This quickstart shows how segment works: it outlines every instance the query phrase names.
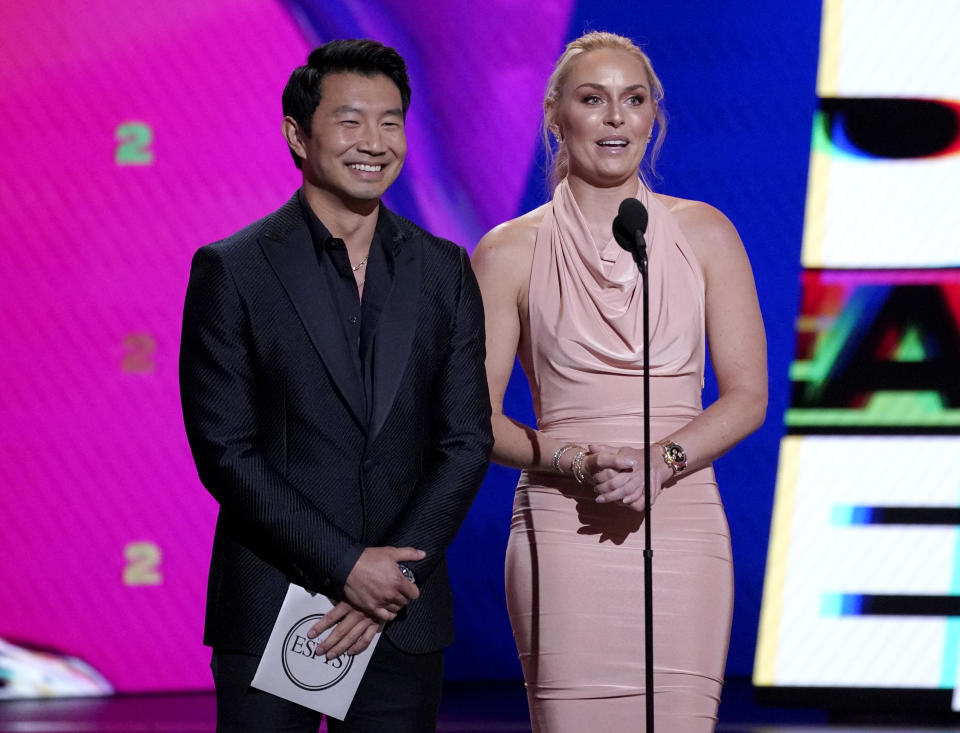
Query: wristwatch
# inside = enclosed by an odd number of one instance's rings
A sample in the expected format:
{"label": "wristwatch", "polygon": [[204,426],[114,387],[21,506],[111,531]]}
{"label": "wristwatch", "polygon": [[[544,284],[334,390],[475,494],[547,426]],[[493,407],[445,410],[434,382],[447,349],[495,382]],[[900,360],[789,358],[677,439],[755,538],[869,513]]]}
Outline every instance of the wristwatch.
{"label": "wristwatch", "polygon": [[675,476],[685,470],[687,463],[687,458],[684,450],[677,442],[670,442],[657,444],[661,447],[664,462],[670,467]]}
{"label": "wristwatch", "polygon": [[411,583],[415,584],[416,582],[415,576],[412,570],[406,566],[398,563],[398,568],[403,576]]}

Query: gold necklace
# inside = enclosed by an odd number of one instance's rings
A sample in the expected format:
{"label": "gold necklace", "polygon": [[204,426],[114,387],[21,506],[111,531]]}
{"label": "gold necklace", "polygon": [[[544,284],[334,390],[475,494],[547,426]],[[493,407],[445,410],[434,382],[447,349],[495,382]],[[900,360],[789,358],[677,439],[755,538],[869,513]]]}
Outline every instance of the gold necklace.
{"label": "gold necklace", "polygon": [[351,266],[352,272],[356,272],[366,264],[369,257],[369,252],[368,255],[363,258],[356,266]]}

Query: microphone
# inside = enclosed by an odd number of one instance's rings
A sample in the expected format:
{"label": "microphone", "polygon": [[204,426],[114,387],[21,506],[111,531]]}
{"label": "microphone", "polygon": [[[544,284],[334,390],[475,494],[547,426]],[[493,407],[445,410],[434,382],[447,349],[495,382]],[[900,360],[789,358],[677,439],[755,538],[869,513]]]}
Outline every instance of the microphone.
{"label": "microphone", "polygon": [[[622,201],[612,227],[615,239],[622,248],[632,254],[641,274],[642,288],[643,347],[643,411],[644,459],[643,466],[645,485],[650,486],[650,410],[646,407],[650,404],[649,337],[649,302],[646,243],[644,237],[648,222],[648,211],[640,201],[634,198],[628,198]],[[644,574],[644,616],[645,650],[646,730],[652,732],[654,728],[653,629],[653,591],[652,584],[653,572],[652,563],[653,557],[651,524],[650,491],[645,491],[644,496],[644,550],[643,554]]]}
{"label": "microphone", "polygon": [[647,261],[646,244],[644,236],[648,223],[648,211],[641,202],[634,198],[623,199],[613,223],[613,234],[618,244],[625,250],[631,253],[641,272],[646,275]]}

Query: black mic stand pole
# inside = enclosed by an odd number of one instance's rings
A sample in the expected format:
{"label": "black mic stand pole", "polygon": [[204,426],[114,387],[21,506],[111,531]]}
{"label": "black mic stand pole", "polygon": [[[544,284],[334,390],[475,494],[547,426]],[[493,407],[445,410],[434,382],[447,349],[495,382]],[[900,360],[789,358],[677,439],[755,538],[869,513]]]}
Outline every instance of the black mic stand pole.
{"label": "black mic stand pole", "polygon": [[644,451],[644,525],[645,529],[644,560],[644,605],[645,627],[645,671],[646,693],[646,733],[654,733],[654,691],[652,559],[650,484],[651,469],[650,458],[650,428],[649,321],[648,265],[646,244],[642,233],[638,229],[635,233],[637,262],[642,278],[643,343]]}

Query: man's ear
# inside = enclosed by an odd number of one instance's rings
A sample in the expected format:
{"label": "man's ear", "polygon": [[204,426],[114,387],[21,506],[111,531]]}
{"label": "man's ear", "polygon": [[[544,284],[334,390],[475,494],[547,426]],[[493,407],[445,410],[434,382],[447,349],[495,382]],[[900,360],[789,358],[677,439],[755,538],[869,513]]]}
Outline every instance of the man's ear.
{"label": "man's ear", "polygon": [[295,119],[289,116],[284,116],[282,123],[282,133],[290,149],[301,159],[306,159],[307,154],[304,135],[302,129]]}

